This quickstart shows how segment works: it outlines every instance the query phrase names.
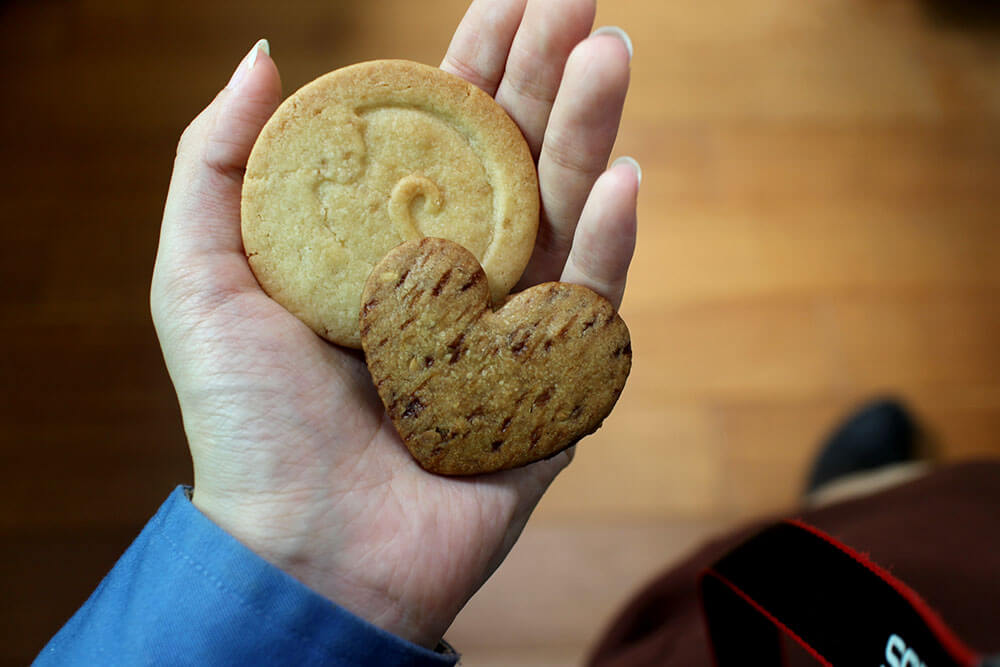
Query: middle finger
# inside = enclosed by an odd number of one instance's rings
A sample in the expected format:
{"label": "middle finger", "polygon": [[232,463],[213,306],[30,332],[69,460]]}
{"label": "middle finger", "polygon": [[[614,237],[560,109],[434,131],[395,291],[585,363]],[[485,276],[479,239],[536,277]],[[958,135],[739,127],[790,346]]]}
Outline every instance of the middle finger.
{"label": "middle finger", "polygon": [[604,170],[615,141],[629,82],[629,68],[631,53],[627,36],[602,34],[595,35],[578,45],[570,57],[545,135],[538,166],[542,211],[535,250],[520,283],[525,286],[558,278],[572,244],[576,226],[595,181]]}
{"label": "middle finger", "polygon": [[558,90],[568,56],[576,44],[586,38],[592,26],[596,10],[595,0],[529,0],[520,26],[512,44],[503,78],[497,91],[496,100],[512,117],[523,133],[534,157],[538,158],[550,112]]}

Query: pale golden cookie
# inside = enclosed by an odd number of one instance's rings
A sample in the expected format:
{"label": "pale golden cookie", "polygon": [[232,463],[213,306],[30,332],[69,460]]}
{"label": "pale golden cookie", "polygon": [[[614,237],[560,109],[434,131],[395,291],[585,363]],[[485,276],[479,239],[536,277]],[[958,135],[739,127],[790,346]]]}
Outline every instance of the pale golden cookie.
{"label": "pale golden cookie", "polygon": [[609,302],[585,287],[564,283],[545,283],[513,295],[498,311],[491,311],[484,273],[473,256],[456,244],[440,239],[427,238],[398,246],[374,269],[366,285],[361,313],[361,337],[370,373],[394,426],[418,463],[432,473],[467,475],[511,468],[552,456],[597,429],[616,403],[630,370],[632,354],[628,329]]}
{"label": "pale golden cookie", "polygon": [[432,67],[406,61],[383,60],[353,65],[322,76],[287,98],[264,127],[250,155],[243,187],[242,228],[244,246],[255,277],[267,293],[330,342],[360,348],[358,317],[362,288],[372,269],[395,245],[426,236],[449,238],[467,248],[484,266],[493,299],[499,302],[518,280],[531,255],[538,224],[539,194],[533,158],[517,126],[488,94],[461,79]]}

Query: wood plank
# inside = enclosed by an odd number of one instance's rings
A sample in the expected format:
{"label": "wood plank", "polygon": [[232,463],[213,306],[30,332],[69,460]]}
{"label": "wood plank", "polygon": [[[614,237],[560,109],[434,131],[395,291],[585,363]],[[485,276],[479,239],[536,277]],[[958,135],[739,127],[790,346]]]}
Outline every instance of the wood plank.
{"label": "wood plank", "polygon": [[538,661],[538,655],[554,655],[560,662],[569,658],[571,664],[578,664],[619,607],[637,587],[677,561],[723,526],[716,522],[647,520],[615,520],[551,521],[533,519],[506,561],[461,613],[445,636],[463,655],[466,665],[487,664],[506,652]]}
{"label": "wood plank", "polygon": [[599,431],[578,444],[573,463],[553,484],[535,512],[545,519],[630,516],[647,517],[711,517],[715,511],[720,493],[719,484],[723,475],[724,452],[719,425],[713,412],[697,404],[672,403],[667,400],[643,403],[641,389],[634,386],[627,388],[616,411]]}
{"label": "wood plank", "polygon": [[924,291],[913,295],[891,298],[874,293],[831,301],[826,307],[831,328],[835,331],[836,345],[842,350],[844,369],[852,384],[868,387],[886,387],[933,386],[943,393],[953,386],[971,386],[996,385],[1000,366],[1000,290],[965,292],[943,290],[939,292]]}
{"label": "wood plank", "polygon": [[698,302],[688,306],[658,309],[633,308],[627,303],[622,313],[634,333],[635,368],[629,380],[632,390],[655,401],[716,399],[746,395],[792,398],[826,393],[843,385],[845,377],[819,304],[809,298],[775,298],[724,302]]}

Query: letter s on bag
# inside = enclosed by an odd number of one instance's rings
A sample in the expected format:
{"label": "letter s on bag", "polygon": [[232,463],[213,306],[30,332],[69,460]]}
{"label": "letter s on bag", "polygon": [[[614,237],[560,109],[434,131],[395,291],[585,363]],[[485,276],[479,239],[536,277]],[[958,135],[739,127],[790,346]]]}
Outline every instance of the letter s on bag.
{"label": "letter s on bag", "polygon": [[892,634],[888,640],[885,649],[885,658],[889,667],[902,667],[903,664],[902,659],[906,649],[906,644],[898,635]]}

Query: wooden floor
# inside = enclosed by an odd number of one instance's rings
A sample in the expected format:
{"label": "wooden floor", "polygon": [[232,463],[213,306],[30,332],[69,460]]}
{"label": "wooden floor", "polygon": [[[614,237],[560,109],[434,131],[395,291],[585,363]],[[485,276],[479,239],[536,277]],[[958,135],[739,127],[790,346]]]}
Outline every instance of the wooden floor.
{"label": "wooden floor", "polygon": [[[600,5],[598,23],[625,26],[635,42],[633,84],[616,153],[634,155],[643,165],[639,245],[623,312],[633,334],[635,369],[619,406],[602,431],[582,444],[573,467],[558,480],[509,560],[460,617],[448,636],[472,665],[576,665],[612,612],[637,585],[709,534],[744,517],[794,508],[806,468],[822,436],[852,404],[887,393],[905,398],[925,424],[940,458],[1000,456],[1000,120],[1000,23],[987,11],[914,0],[631,0]],[[0,147],[0,280],[3,303],[0,413],[4,483],[0,496],[1,663],[24,664],[77,607],[174,485],[192,478],[177,409],[148,316],[147,293],[162,205],[177,137],[258,36],[269,36],[288,93],[326,70],[364,59],[398,56],[437,64],[466,0],[313,2],[163,3],[110,0],[25,0],[0,3]]]}

